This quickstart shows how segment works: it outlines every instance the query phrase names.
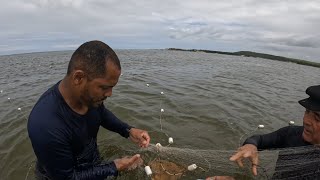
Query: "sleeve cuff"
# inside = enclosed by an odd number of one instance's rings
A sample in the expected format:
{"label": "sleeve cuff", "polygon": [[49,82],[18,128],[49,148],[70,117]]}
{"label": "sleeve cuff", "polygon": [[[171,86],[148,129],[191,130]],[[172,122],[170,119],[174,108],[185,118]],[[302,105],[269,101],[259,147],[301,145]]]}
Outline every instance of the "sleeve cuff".
{"label": "sleeve cuff", "polygon": [[242,144],[244,145],[249,144],[256,145],[254,146],[258,147],[258,143],[254,137],[249,137],[251,138],[246,139],[244,143]]}
{"label": "sleeve cuff", "polygon": [[114,171],[113,175],[116,176],[120,175],[119,174],[119,173],[116,166],[114,161],[113,162],[112,160],[111,167]]}
{"label": "sleeve cuff", "polygon": [[131,128],[135,128],[133,127],[128,125],[125,130],[126,132],[125,134],[124,132],[124,137],[127,138],[130,136],[130,132]]}

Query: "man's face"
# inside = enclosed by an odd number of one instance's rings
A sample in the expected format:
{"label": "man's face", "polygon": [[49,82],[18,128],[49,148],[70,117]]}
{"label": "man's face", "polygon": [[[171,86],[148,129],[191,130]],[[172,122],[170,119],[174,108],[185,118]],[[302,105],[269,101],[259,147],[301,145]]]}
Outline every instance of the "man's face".
{"label": "man's face", "polygon": [[320,144],[320,112],[316,112],[308,110],[306,110],[304,116],[303,120],[303,124],[304,128],[303,135],[304,140],[310,143],[315,144]]}
{"label": "man's face", "polygon": [[90,107],[97,107],[102,104],[104,100],[105,100],[112,95],[112,90],[113,88],[117,83],[119,79],[121,72],[114,64],[109,61],[108,61],[106,66],[108,66],[107,72],[105,76],[104,77],[96,78],[90,81],[87,81],[81,93],[81,97],[86,104]]}

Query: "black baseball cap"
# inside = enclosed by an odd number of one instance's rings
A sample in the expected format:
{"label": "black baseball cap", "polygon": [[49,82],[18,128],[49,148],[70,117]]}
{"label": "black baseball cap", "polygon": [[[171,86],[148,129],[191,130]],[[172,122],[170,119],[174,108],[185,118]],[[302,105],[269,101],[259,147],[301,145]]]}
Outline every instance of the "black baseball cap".
{"label": "black baseball cap", "polygon": [[306,89],[306,94],[307,94],[311,97],[304,99],[300,100],[299,103],[300,104],[307,109],[313,111],[320,111],[320,85],[316,85],[318,86],[311,86]]}

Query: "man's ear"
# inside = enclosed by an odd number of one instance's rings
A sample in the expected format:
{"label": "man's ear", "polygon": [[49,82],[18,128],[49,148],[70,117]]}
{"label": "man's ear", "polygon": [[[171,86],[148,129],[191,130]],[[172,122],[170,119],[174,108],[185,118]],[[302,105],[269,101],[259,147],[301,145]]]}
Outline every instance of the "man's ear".
{"label": "man's ear", "polygon": [[85,72],[81,70],[77,70],[73,72],[72,80],[75,85],[80,85],[86,81],[87,79],[87,77],[85,73],[83,73]]}

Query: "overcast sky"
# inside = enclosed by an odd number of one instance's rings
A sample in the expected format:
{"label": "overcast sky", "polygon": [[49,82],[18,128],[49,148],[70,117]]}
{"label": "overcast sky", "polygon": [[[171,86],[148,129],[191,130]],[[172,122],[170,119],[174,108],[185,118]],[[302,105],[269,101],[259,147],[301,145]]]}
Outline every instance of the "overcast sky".
{"label": "overcast sky", "polygon": [[314,0],[196,0],[122,0],[0,0],[0,55],[7,54],[44,51],[73,50],[86,41],[96,39],[103,41],[115,49],[158,49],[173,47],[181,48],[204,49],[226,51],[235,51],[246,50],[305,59],[320,62],[320,0]]}

